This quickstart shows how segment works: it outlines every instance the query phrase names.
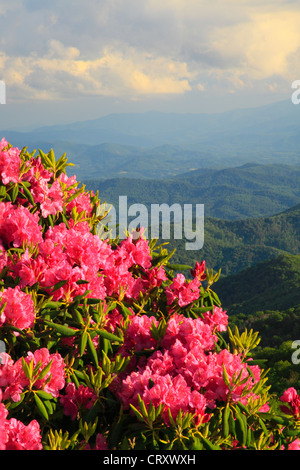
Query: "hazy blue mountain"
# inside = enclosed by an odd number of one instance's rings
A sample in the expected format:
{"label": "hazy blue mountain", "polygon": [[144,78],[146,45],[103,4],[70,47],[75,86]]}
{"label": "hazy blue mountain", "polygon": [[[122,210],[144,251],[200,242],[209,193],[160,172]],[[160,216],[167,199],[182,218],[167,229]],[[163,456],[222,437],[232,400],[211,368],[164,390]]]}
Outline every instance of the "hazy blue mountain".
{"label": "hazy blue mountain", "polygon": [[288,101],[284,101],[255,108],[237,109],[217,114],[193,113],[164,113],[155,111],[143,113],[127,113],[113,114],[87,121],[53,126],[45,126],[28,133],[29,139],[33,138],[42,141],[64,141],[94,145],[107,142],[146,147],[160,146],[166,144],[186,145],[197,146],[200,142],[207,143],[217,143],[221,140],[231,144],[233,137],[237,139],[245,139],[253,142],[253,138],[259,146],[258,135],[270,141],[276,145],[280,142],[283,146],[281,138],[283,134],[289,137],[289,145],[293,144],[294,139],[299,143],[299,129],[300,117],[299,108]]}
{"label": "hazy blue mountain", "polygon": [[57,154],[66,152],[70,160],[76,164],[76,172],[78,179],[95,177],[103,179],[124,176],[136,178],[166,178],[199,168],[225,168],[229,166],[236,166],[252,162],[268,164],[273,163],[300,164],[300,143],[299,139],[300,117],[300,108],[289,101],[284,101],[256,108],[234,110],[216,114],[196,114],[149,112],[136,114],[112,114],[92,120],[61,125],[42,127],[29,132],[16,132],[4,129],[0,131],[12,144],[20,147],[27,146],[29,150],[40,148],[47,152],[52,147]]}

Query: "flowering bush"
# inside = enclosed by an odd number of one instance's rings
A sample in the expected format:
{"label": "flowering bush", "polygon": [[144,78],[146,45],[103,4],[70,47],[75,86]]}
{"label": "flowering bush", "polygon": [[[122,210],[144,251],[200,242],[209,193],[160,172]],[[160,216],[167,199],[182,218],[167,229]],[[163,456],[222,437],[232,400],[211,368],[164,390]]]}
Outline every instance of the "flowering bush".
{"label": "flowering bush", "polygon": [[175,267],[170,264],[170,255],[165,248],[145,239],[142,230],[129,234],[125,240],[100,239],[96,230],[103,216],[99,216],[99,198],[66,174],[67,160],[64,154],[57,162],[52,150],[47,154],[41,151],[37,155],[12,147],[3,137],[0,146],[0,339],[6,346],[0,358],[0,449],[48,450],[213,449],[299,449],[299,398],[295,390],[288,389],[280,400],[270,394],[266,373],[251,358],[251,352],[259,342],[258,333],[231,331],[219,299],[211,288],[220,275],[207,271],[203,260],[190,269],[190,278],[181,273],[174,276]]}

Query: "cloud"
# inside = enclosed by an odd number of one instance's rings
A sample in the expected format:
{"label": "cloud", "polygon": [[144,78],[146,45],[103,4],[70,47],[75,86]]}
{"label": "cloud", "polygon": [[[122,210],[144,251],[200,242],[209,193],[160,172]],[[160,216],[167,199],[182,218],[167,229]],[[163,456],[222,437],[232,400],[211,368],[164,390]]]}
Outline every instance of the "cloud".
{"label": "cloud", "polygon": [[250,19],[245,23],[238,24],[230,27],[220,28],[216,32],[215,39],[211,38],[211,47],[216,52],[230,64],[228,68],[236,67],[241,73],[246,75],[253,80],[258,80],[278,75],[291,79],[293,72],[291,65],[297,55],[299,59],[300,37],[300,31],[299,27],[300,17],[300,12],[288,11],[280,12],[262,13],[252,14]]}
{"label": "cloud", "polygon": [[38,0],[2,0],[0,8],[0,78],[7,83],[9,100],[61,99],[79,96],[100,96],[127,97],[133,101],[154,96],[172,96],[195,92],[203,94],[216,88],[227,93],[261,87],[269,92],[278,93],[296,78],[300,68],[300,10],[298,2],[290,0],[216,0],[212,2],[200,0],[148,0],[144,3],[139,0],[88,0],[72,0],[45,2]]}
{"label": "cloud", "polygon": [[57,40],[50,40],[48,51],[42,57],[33,53],[27,57],[10,57],[2,55],[0,62],[3,66],[4,72],[4,79],[17,99],[61,99],[76,96],[126,96],[133,99],[142,95],[171,94],[179,94],[190,90],[189,79],[192,75],[188,72],[186,64],[159,56],[154,57],[139,52],[132,48],[122,53],[112,48],[105,49],[102,55],[93,59],[86,59],[81,57],[80,50],[76,47],[66,47]]}

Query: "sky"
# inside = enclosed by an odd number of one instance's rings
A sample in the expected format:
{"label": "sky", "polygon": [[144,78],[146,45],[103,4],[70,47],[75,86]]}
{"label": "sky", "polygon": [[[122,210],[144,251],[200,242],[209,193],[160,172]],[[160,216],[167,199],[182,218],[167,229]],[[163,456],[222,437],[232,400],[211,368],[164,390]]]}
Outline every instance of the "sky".
{"label": "sky", "polygon": [[113,113],[156,111],[190,113],[211,113],[244,107],[258,106],[290,98],[292,82],[300,79],[300,0],[71,0],[0,0],[0,80],[4,81],[6,89],[6,104],[0,104],[0,125],[2,129],[29,129],[41,126],[87,120]]}

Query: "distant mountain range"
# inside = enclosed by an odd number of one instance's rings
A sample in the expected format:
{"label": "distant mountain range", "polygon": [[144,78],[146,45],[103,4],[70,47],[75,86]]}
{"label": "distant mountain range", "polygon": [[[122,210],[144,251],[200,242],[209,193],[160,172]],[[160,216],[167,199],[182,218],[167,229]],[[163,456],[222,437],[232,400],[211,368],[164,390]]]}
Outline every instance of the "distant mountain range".
{"label": "distant mountain range", "polygon": [[151,112],[136,114],[113,114],[88,121],[39,128],[28,132],[17,132],[10,129],[2,129],[1,134],[15,146],[27,146],[29,150],[41,148],[45,153],[52,148],[58,156],[66,152],[69,160],[77,166],[73,169],[79,180],[89,178],[99,178],[104,179],[118,177],[164,179],[200,168],[224,168],[252,162],[265,164],[276,163],[294,165],[300,165],[300,142],[299,138],[300,116],[300,109],[289,100],[256,108],[239,109],[216,114],[195,114]]}
{"label": "distant mountain range", "polygon": [[104,181],[95,179],[82,180],[88,190],[99,191],[99,196],[101,200],[111,204],[117,209],[119,201],[119,196],[127,196],[128,204],[144,204],[149,208],[151,204],[166,204],[170,206],[175,203],[182,204],[205,204],[205,217],[233,220],[272,215],[300,203],[300,166],[294,166],[283,164],[260,165],[253,163],[233,168],[217,169],[203,169],[194,171],[172,178],[161,180],[150,180],[123,178],[108,179]]}

